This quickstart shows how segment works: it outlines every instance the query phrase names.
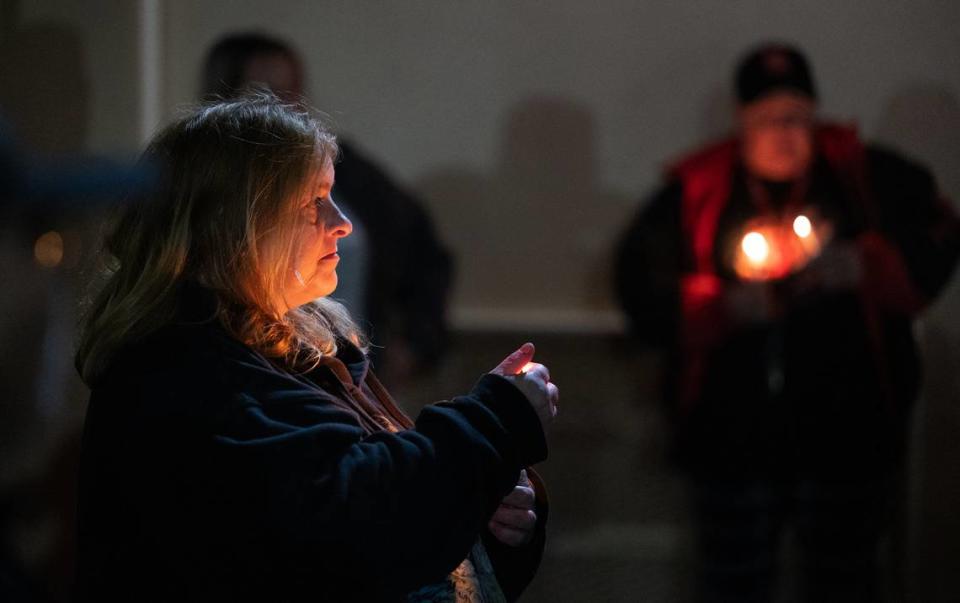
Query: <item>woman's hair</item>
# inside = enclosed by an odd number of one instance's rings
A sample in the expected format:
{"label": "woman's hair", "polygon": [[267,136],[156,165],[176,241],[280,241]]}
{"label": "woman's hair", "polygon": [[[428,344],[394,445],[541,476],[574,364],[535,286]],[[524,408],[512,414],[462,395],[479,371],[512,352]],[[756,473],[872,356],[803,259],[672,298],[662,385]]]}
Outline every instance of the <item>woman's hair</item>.
{"label": "woman's hair", "polygon": [[277,307],[295,264],[297,221],[304,219],[298,203],[312,186],[319,168],[337,157],[335,137],[302,107],[284,104],[271,94],[262,92],[199,107],[159,132],[141,158],[160,173],[156,187],[124,204],[104,240],[105,284],[94,297],[82,320],[77,365],[84,380],[91,385],[102,373],[121,347],[144,337],[174,320],[183,283],[191,280],[216,293],[217,305],[214,317],[235,338],[285,367],[298,370],[313,367],[323,355],[335,354],[338,334],[361,344],[360,335],[343,306],[327,298],[284,312]]}

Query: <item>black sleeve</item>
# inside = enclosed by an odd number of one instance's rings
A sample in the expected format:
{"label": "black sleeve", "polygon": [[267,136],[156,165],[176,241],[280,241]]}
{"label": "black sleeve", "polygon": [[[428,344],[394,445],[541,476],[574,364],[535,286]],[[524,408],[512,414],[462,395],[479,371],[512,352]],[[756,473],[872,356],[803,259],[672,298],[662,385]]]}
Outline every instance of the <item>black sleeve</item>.
{"label": "black sleeve", "polygon": [[933,177],[928,170],[890,151],[879,148],[869,148],[868,161],[871,183],[876,200],[881,231],[900,251],[914,284],[928,300],[933,299],[947,283],[960,255],[960,223],[954,210],[947,200],[941,197]]}
{"label": "black sleeve", "polygon": [[683,259],[680,208],[682,188],[679,182],[673,182],[657,192],[637,214],[622,237],[617,248],[615,274],[618,301],[627,316],[632,334],[641,342],[657,347],[668,347],[672,345],[678,331],[680,300],[679,286]]}
{"label": "black sleeve", "polygon": [[[238,396],[216,439],[222,475],[235,477],[223,486],[233,490],[231,499],[253,501],[251,511],[263,517],[267,533],[274,534],[279,546],[313,558],[329,572],[350,576],[362,568],[372,568],[364,587],[380,596],[397,595],[442,579],[463,560],[501,501],[516,483],[521,468],[544,459],[548,451],[539,419],[521,392],[504,378],[486,374],[469,394],[423,409],[413,429],[396,433],[381,432],[365,437],[350,413],[321,399],[307,400],[309,392],[275,384]],[[269,369],[248,364],[237,368],[245,373],[262,372],[253,379],[267,385],[273,380]]]}

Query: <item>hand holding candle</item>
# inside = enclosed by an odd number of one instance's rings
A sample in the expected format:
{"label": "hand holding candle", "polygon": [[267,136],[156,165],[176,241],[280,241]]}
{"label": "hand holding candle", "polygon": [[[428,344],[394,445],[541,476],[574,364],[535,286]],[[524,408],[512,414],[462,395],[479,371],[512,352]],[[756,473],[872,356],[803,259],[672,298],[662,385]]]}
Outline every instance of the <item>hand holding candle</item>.
{"label": "hand holding candle", "polygon": [[550,382],[550,375],[548,369],[543,365],[532,361],[536,349],[532,343],[526,343],[517,350],[508,356],[495,368],[490,372],[508,379],[525,395],[540,419],[542,425],[546,427],[555,417],[558,411],[559,391],[556,385]]}
{"label": "hand holding candle", "polygon": [[755,220],[746,224],[738,241],[738,245],[734,252],[733,261],[733,269],[742,279],[750,281],[766,281],[780,279],[800,270],[820,254],[823,241],[829,238],[830,228],[826,221],[816,219],[814,211],[806,211],[792,216],[785,216],[778,220],[764,219]]}

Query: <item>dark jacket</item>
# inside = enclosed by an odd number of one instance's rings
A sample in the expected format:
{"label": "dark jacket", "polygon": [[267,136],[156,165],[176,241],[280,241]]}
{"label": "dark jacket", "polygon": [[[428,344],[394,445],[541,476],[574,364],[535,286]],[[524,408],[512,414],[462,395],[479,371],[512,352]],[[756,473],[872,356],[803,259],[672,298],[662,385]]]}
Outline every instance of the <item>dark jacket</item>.
{"label": "dark jacket", "polygon": [[[721,260],[727,226],[739,223],[752,212],[737,140],[724,141],[692,154],[670,169],[668,182],[631,225],[620,244],[616,281],[620,298],[636,337],[668,352],[672,401],[684,460],[705,470],[743,472],[751,468],[800,466],[817,472],[885,465],[901,453],[905,412],[916,393],[919,371],[910,320],[943,288],[960,254],[960,225],[954,212],[939,196],[929,172],[891,152],[863,146],[851,128],[823,124],[815,133],[816,153],[806,202],[835,218],[837,237],[859,247],[864,273],[859,291],[791,297],[789,277],[772,284],[783,313],[771,324],[743,326],[727,320],[724,292],[739,279]],[[772,358],[779,362],[787,383],[782,394],[773,394],[768,386]]]}
{"label": "dark jacket", "polygon": [[503,590],[514,599],[531,578],[542,554],[544,509],[535,542],[519,549],[497,546],[484,532],[487,521],[517,480],[520,469],[546,458],[547,450],[540,422],[520,390],[499,376],[485,375],[468,395],[423,409],[413,428],[395,433],[368,427],[383,412],[395,421],[399,412],[369,373],[366,357],[348,342],[341,342],[339,354],[300,376],[281,369],[256,352],[229,337],[217,323],[203,319],[211,313],[209,293],[194,292],[175,323],[123,351],[93,388],[84,433],[80,490],[79,600],[84,601],[337,601],[398,600],[419,586],[440,580],[463,560],[478,537],[483,536]]}

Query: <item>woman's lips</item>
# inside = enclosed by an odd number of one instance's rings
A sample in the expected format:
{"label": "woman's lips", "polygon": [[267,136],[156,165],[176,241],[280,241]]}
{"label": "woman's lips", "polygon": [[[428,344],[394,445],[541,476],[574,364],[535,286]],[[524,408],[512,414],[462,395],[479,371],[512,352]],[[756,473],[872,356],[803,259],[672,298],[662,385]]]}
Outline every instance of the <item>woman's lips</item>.
{"label": "woman's lips", "polygon": [[340,257],[336,251],[333,252],[321,257],[319,261],[323,262],[324,261],[331,261],[338,260],[341,258]]}

